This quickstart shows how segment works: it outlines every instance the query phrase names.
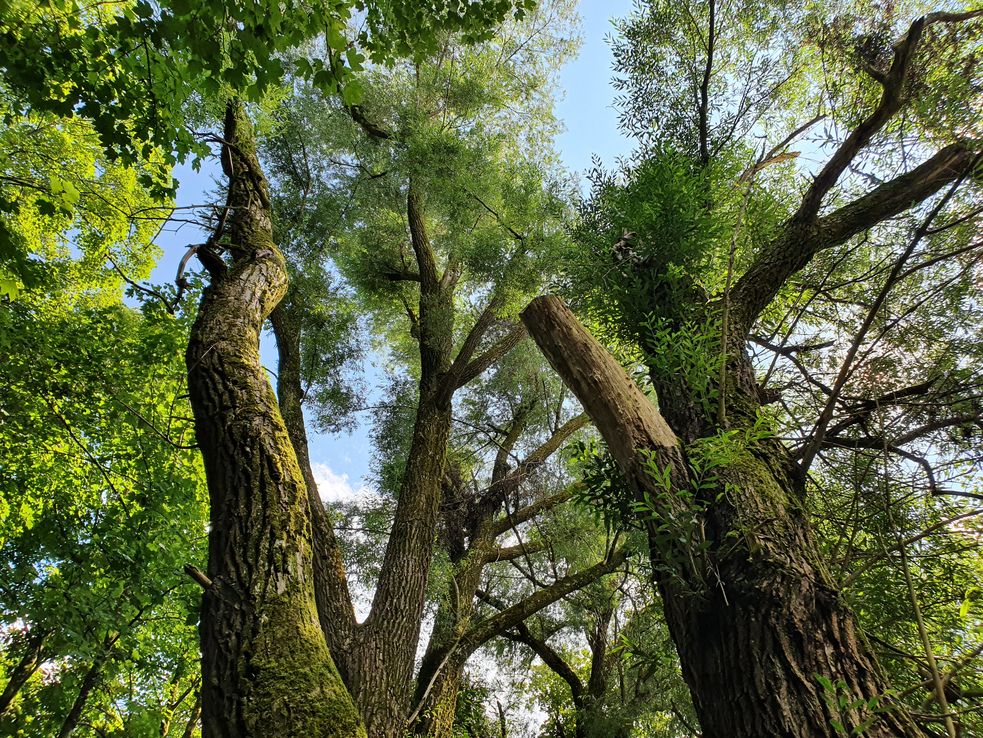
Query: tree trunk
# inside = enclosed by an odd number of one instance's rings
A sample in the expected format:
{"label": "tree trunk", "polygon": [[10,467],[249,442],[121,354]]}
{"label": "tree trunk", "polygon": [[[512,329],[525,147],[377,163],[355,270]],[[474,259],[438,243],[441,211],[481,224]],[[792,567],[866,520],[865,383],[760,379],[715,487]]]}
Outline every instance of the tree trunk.
{"label": "tree trunk", "polygon": [[[662,596],[667,620],[706,738],[829,738],[858,728],[872,738],[923,736],[902,708],[883,703],[884,711],[869,709],[885,696],[887,685],[850,609],[840,598],[823,565],[796,488],[776,447],[742,450],[724,467],[714,470],[725,487],[698,504],[678,492],[691,490],[688,469],[675,435],[659,413],[615,361],[556,297],[534,299],[522,317],[543,353],[587,410],[647,513],[640,518],[647,529],[654,581]],[[659,528],[667,521],[672,526],[670,539]],[[653,474],[651,459],[664,476]],[[822,679],[834,687],[824,690]],[[838,707],[843,696],[848,706]]]}
{"label": "tree trunk", "polygon": [[202,709],[200,692],[198,692],[189,715],[182,738],[193,738],[201,716]]}
{"label": "tree trunk", "polygon": [[432,672],[426,683],[421,679],[416,683],[429,691],[423,697],[422,705],[414,727],[414,734],[431,738],[448,738],[453,735],[458,693],[464,678],[464,667],[470,654],[465,655],[443,648],[439,648],[434,651],[441,656],[439,672]]}
{"label": "tree trunk", "polygon": [[57,738],[69,738],[78,726],[88,699],[99,680],[104,663],[108,656],[108,650],[97,656],[87,670],[82,680],[79,691],[68,714],[63,722],[58,734]]}
{"label": "tree trunk", "polygon": [[400,738],[405,734],[412,690],[414,665],[425,601],[426,584],[433,555],[434,537],[450,424],[450,403],[422,391],[407,467],[400,491],[400,503],[387,548],[370,616],[362,626],[357,655],[351,666],[351,686],[354,697],[372,738]]}
{"label": "tree trunk", "polygon": [[298,307],[292,304],[289,296],[273,310],[270,317],[278,350],[277,397],[280,410],[298,461],[307,488],[309,512],[312,526],[313,571],[315,598],[320,623],[329,649],[343,679],[347,685],[357,628],[341,550],[323,502],[320,498],[310,461],[305,419],[302,405],[301,360],[301,333],[296,314]]}
{"label": "tree trunk", "polygon": [[35,672],[43,661],[42,654],[42,646],[47,633],[41,632],[30,632],[26,641],[26,650],[24,655],[11,672],[8,682],[0,696],[0,717],[4,714],[25,683]]}
{"label": "tree trunk", "polygon": [[425,602],[426,588],[432,561],[451,421],[451,404],[455,386],[449,375],[454,332],[454,291],[457,275],[450,266],[441,276],[426,230],[423,201],[415,183],[410,180],[407,197],[407,219],[420,276],[419,311],[415,326],[419,337],[421,364],[420,368],[419,399],[408,458],[399,489],[397,507],[369,617],[358,630],[358,656],[352,659],[349,680],[354,698],[372,738],[400,738],[405,734],[413,686],[413,672]]}
{"label": "tree trunk", "polygon": [[201,621],[203,734],[206,738],[364,736],[356,710],[332,660],[319,625],[315,606],[307,487],[273,393],[259,359],[259,338],[263,322],[286,292],[287,278],[283,258],[272,240],[268,190],[257,160],[250,125],[241,106],[234,102],[227,106],[223,166],[230,182],[227,248],[234,257],[227,271],[211,257],[212,284],[204,294],[187,352],[189,392],[205,468],[211,502],[208,575],[211,581],[204,594]]}
{"label": "tree trunk", "polygon": [[458,694],[463,677],[464,667],[471,653],[465,653],[457,649],[460,639],[470,625],[474,609],[474,603],[485,561],[484,554],[495,541],[480,533],[467,556],[458,563],[448,593],[438,606],[434,628],[417,677],[414,704],[420,708],[413,727],[415,734],[429,738],[448,738],[452,735]]}

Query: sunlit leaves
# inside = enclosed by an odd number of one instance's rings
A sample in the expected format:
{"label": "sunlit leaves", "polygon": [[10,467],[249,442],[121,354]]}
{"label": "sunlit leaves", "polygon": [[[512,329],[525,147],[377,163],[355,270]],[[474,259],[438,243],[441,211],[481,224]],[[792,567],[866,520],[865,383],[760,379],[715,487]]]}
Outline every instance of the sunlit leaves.
{"label": "sunlit leaves", "polygon": [[[347,104],[359,103],[363,92],[354,73],[362,71],[367,55],[378,65],[398,57],[432,54],[448,32],[461,34],[470,41],[488,38],[493,27],[514,12],[531,10],[534,0],[501,0],[469,3],[465,9],[455,2],[418,3],[401,0],[319,0],[314,3],[274,0],[244,3],[174,1],[157,5],[144,0],[88,5],[78,0],[50,0],[40,4],[24,0],[8,0],[0,13],[0,36],[8,49],[4,72],[5,80],[28,107],[61,115],[82,114],[92,120],[106,150],[130,163],[147,158],[155,148],[170,165],[193,153],[199,157],[208,152],[185,124],[185,105],[198,95],[214,99],[231,92],[256,101],[284,78],[283,54],[324,33],[327,44],[327,58],[311,59],[296,69],[328,93],[341,92]],[[364,19],[356,31],[348,26],[354,12]],[[165,191],[170,183],[157,179],[158,190]]]}

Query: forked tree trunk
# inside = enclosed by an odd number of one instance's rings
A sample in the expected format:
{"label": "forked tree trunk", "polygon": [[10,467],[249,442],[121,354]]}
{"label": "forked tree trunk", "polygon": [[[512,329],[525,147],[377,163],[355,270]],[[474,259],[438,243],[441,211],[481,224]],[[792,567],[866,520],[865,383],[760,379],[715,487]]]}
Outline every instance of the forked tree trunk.
{"label": "forked tree trunk", "polygon": [[[651,513],[645,515],[654,581],[662,596],[668,623],[706,738],[829,738],[858,729],[871,738],[923,737],[904,710],[885,701],[887,685],[849,607],[842,601],[823,565],[802,506],[777,451],[739,453],[735,462],[716,471],[728,488],[725,494],[711,495],[705,506],[687,511],[677,492],[688,488],[688,471],[677,439],[661,415],[602,346],[592,338],[560,300],[546,296],[532,301],[522,318],[543,353],[587,410],[633,489]],[[644,462],[646,454],[668,473],[669,488],[657,482]],[[696,527],[678,526],[668,538],[658,530],[659,523],[696,519]]]}
{"label": "forked tree trunk", "polygon": [[273,393],[259,359],[259,340],[262,323],[287,291],[284,259],[272,241],[268,191],[257,161],[250,126],[240,105],[230,102],[226,116],[223,166],[230,181],[228,247],[234,258],[227,271],[212,263],[212,285],[206,290],[187,350],[189,392],[210,495],[208,586],[204,595],[201,622],[203,736],[235,738],[279,736],[348,738],[365,735],[356,710],[332,660],[320,628],[315,607],[307,488]]}

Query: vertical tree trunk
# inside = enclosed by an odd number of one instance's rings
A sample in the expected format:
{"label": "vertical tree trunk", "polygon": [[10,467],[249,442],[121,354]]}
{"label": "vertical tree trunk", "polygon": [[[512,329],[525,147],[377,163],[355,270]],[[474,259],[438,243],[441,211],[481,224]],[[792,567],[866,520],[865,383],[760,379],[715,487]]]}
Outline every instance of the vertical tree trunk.
{"label": "vertical tree trunk", "polygon": [[372,738],[400,738],[405,734],[413,685],[413,672],[425,601],[426,587],[433,557],[438,514],[451,420],[451,403],[455,387],[449,378],[454,331],[454,288],[458,275],[450,265],[441,276],[426,229],[422,199],[415,182],[409,181],[407,197],[407,221],[420,275],[420,296],[418,322],[421,361],[418,405],[408,458],[399,489],[399,499],[370,615],[360,629],[358,658],[352,662],[350,680],[353,695]]}
{"label": "vertical tree trunk", "polygon": [[425,589],[433,554],[435,528],[450,425],[450,402],[421,391],[421,403],[417,413],[407,468],[400,491],[400,513],[394,522],[370,616],[363,625],[357,658],[353,660],[351,678],[353,694],[372,738],[401,738],[405,733],[413,682],[414,663],[423,613]]}
{"label": "vertical tree trunk", "polygon": [[[608,353],[594,340],[557,298],[545,297],[535,299],[522,315],[531,336],[592,417],[624,475],[651,513],[645,516],[654,581],[662,595],[667,619],[706,738],[829,738],[841,734],[836,726],[874,738],[923,737],[903,709],[888,704],[872,709],[885,695],[888,686],[847,605],[840,599],[823,565],[795,488],[776,449],[740,452],[736,460],[716,472],[725,486],[702,507],[689,509],[676,492],[689,488],[688,473],[678,441],[664,419]],[[688,519],[700,522],[693,531],[679,526],[672,533],[684,532],[682,547],[659,534],[658,523]],[[646,456],[667,474],[658,482],[645,464]],[[824,691],[820,678],[835,686]]]}
{"label": "vertical tree trunk", "polygon": [[448,738],[453,735],[458,694],[464,677],[464,667],[470,654],[466,655],[454,652],[452,647],[435,649],[434,655],[440,655],[439,671],[431,671],[426,683],[421,679],[418,684],[429,690],[423,699],[421,708],[414,726],[414,734],[431,738]]}
{"label": "vertical tree trunk", "polygon": [[413,728],[416,735],[432,738],[448,738],[452,735],[458,694],[463,677],[464,666],[470,654],[456,649],[459,640],[470,625],[474,609],[474,602],[484,564],[484,554],[493,541],[480,534],[476,538],[480,545],[472,549],[464,559],[458,563],[446,597],[439,605],[432,634],[417,677],[414,706],[419,706],[419,712]]}
{"label": "vertical tree trunk", "polygon": [[287,279],[283,257],[272,242],[268,190],[257,160],[250,125],[240,104],[231,102],[226,113],[223,166],[229,179],[228,249],[234,257],[228,270],[212,263],[212,284],[205,292],[187,352],[189,390],[211,501],[208,575],[211,582],[204,595],[201,621],[203,734],[206,738],[364,736],[358,715],[333,662],[320,628],[315,605],[307,486],[258,353],[261,325],[286,292]]}
{"label": "vertical tree trunk", "polygon": [[23,656],[11,672],[9,679],[0,697],[0,717],[4,714],[25,683],[35,672],[42,662],[42,646],[47,633],[31,631],[26,640],[26,649]]}
{"label": "vertical tree trunk", "polygon": [[306,484],[312,530],[313,570],[315,597],[320,624],[333,659],[346,685],[355,644],[356,622],[341,550],[332,525],[319,494],[311,465],[305,419],[302,404],[300,329],[296,314],[298,308],[289,302],[289,296],[273,310],[270,317],[278,350],[277,397],[280,410]]}

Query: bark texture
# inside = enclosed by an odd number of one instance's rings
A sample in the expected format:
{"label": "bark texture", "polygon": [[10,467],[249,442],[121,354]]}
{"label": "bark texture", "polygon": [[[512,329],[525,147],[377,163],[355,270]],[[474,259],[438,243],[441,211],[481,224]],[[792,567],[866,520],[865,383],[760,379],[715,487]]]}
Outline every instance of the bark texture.
{"label": "bark texture", "polygon": [[272,240],[268,189],[257,160],[250,125],[240,104],[231,102],[226,113],[223,165],[230,187],[225,247],[233,258],[226,269],[211,256],[212,283],[205,293],[187,350],[189,392],[205,466],[211,504],[208,573],[211,584],[205,591],[201,619],[203,736],[241,738],[249,736],[348,737],[365,735],[358,714],[333,662],[320,628],[315,603],[308,490],[274,394],[259,360],[260,327],[288,289],[284,260]]}
{"label": "bark texture", "polygon": [[441,275],[426,229],[423,198],[415,183],[409,183],[407,199],[407,221],[420,275],[420,297],[417,329],[419,333],[421,366],[419,400],[407,463],[398,492],[399,500],[369,617],[362,626],[358,637],[358,656],[351,661],[349,685],[372,738],[399,738],[405,733],[413,682],[414,662],[417,649],[434,544],[451,420],[451,400],[455,387],[449,376],[454,328],[453,298],[457,275],[451,266]]}
{"label": "bark texture", "polygon": [[[594,340],[557,297],[536,298],[522,315],[531,336],[591,416],[639,499],[656,499],[646,520],[654,581],[662,596],[667,619],[706,738],[748,738],[771,735],[786,738],[833,738],[837,722],[850,730],[864,726],[864,735],[880,738],[923,735],[901,709],[838,708],[840,696],[877,703],[886,693],[886,683],[849,607],[841,600],[825,570],[801,504],[801,493],[778,444],[745,451],[717,473],[725,486],[689,514],[701,520],[697,531],[688,530],[686,543],[679,550],[658,534],[657,523],[682,513],[679,492],[688,484],[689,469],[672,428],[610,355]],[[653,475],[643,460],[653,458],[664,476]],[[737,393],[750,371],[735,371]],[[817,677],[844,685],[828,692]],[[658,478],[671,480],[670,495]],[[738,410],[754,403],[746,395]]]}

